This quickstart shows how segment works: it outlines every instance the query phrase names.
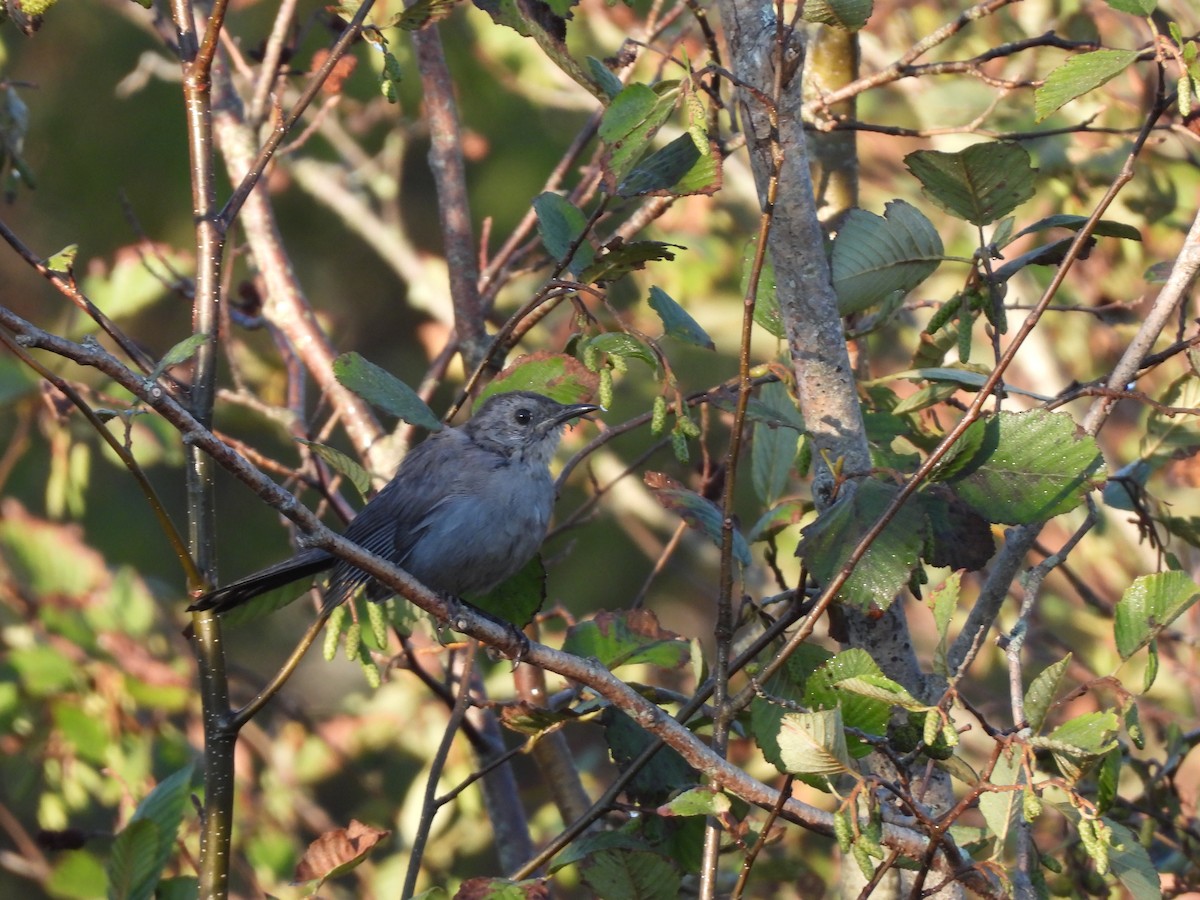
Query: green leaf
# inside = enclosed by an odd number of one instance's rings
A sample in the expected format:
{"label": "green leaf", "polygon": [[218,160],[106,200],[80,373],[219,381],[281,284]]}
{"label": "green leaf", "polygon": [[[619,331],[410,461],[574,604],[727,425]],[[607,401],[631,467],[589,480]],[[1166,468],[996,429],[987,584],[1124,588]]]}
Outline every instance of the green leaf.
{"label": "green leaf", "polygon": [[1147,644],[1200,598],[1200,587],[1185,573],[1178,571],[1168,571],[1160,573],[1138,577],[1124,593],[1116,608],[1114,627],[1117,648],[1122,660],[1126,660]]}
{"label": "green leaf", "polygon": [[161,781],[139,804],[131,819],[131,823],[146,820],[153,822],[157,827],[158,843],[153,882],[156,882],[171,856],[184,812],[189,806],[193,766],[189,764]]}
{"label": "green leaf", "polygon": [[658,358],[650,347],[634,335],[624,332],[606,332],[591,338],[588,342],[588,346],[596,351],[628,359],[637,359],[643,362],[653,370],[657,376],[659,369]]}
{"label": "green leaf", "polygon": [[1069,102],[1104,84],[1122,72],[1138,58],[1139,50],[1127,50],[1103,49],[1074,56],[1052,71],[1035,91],[1035,120],[1039,122]]}
{"label": "green leaf", "polygon": [[814,23],[828,25],[846,31],[857,31],[865,25],[873,10],[873,0],[805,0],[802,16],[805,21]]}
{"label": "green leaf", "polygon": [[[787,487],[797,454],[798,436],[792,429],[755,422],[751,446],[752,482],[759,498],[766,506],[772,506],[780,499]],[[794,410],[794,405],[786,387],[777,382],[763,385],[759,392],[759,398],[769,408],[774,410],[785,406]]]}
{"label": "green leaf", "polygon": [[382,368],[370,362],[354,351],[340,356],[333,362],[334,375],[341,384],[374,406],[409,423],[434,431],[441,430],[442,424],[425,403],[410,387]]}
{"label": "green leaf", "polygon": [[[626,786],[625,790],[633,801],[655,805],[664,802],[676,791],[693,787],[697,784],[697,773],[673,748],[663,747],[651,759],[648,765],[638,770]],[[650,743],[656,740],[649,733],[626,714],[609,705],[600,717],[605,729],[605,741],[609,748],[614,763],[621,772],[626,771]]]}
{"label": "green leaf", "polygon": [[152,380],[157,380],[165,371],[190,359],[205,342],[207,338],[206,334],[193,334],[174,345],[162,358],[148,377]]}
{"label": "green leaf", "polygon": [[599,136],[607,144],[602,159],[606,186],[611,193],[617,193],[618,187],[632,171],[644,153],[654,135],[665,122],[674,108],[678,95],[674,85],[660,84],[657,90],[644,84],[636,83],[627,86],[615,97],[605,111],[599,127]]}
{"label": "green leaf", "polygon": [[1104,0],[1113,9],[1122,12],[1145,17],[1151,15],[1157,7],[1157,0]]}
{"label": "green leaf", "polygon": [[360,495],[365,497],[371,487],[371,478],[368,472],[353,459],[335,448],[320,443],[299,438],[294,438],[297,442],[309,447],[315,454],[335,471],[346,477],[354,486]]}
{"label": "green leaf", "polygon": [[648,194],[666,192],[694,167],[702,156],[690,134],[683,134],[653,152],[632,169],[618,185],[615,194],[620,197],[629,198]]}
{"label": "green leaf", "polygon": [[666,857],[646,849],[620,850],[602,850],[592,855],[579,865],[580,878],[590,888],[592,896],[618,898],[637,898],[641,900],[672,900],[680,895],[681,875]]}
{"label": "green leaf", "polygon": [[492,616],[521,628],[528,624],[543,604],[546,596],[546,571],[540,555],[535,555],[519,572],[495,587],[483,596],[470,598],[470,604]]}
{"label": "green leaf", "polygon": [[[889,607],[900,589],[906,584],[917,562],[927,529],[925,519],[913,504],[905,504],[863,556],[839,594],[839,599],[865,610],[873,605],[881,609]],[[827,584],[842,567],[858,542],[876,522],[898,490],[895,486],[873,479],[863,480],[850,499],[840,501],[828,509],[811,525],[803,529],[801,542],[797,552],[819,584]]]}
{"label": "green leaf", "polygon": [[585,402],[595,395],[598,377],[573,356],[538,351],[522,358],[506,368],[481,391],[472,408],[476,411],[491,396],[497,393],[524,390],[537,392],[565,404]]}
{"label": "green leaf", "polygon": [[72,243],[43,260],[43,264],[50,272],[70,277],[72,275],[79,248],[78,243]]}
{"label": "green leaf", "polygon": [[778,738],[781,757],[785,771],[792,774],[833,776],[854,771],[847,747],[840,708],[804,713],[787,713],[783,717]]}
{"label": "green leaf", "polygon": [[787,528],[798,524],[802,519],[807,507],[807,502],[799,499],[785,501],[776,506],[765,511],[754,524],[746,536],[749,543],[765,540]]}
{"label": "green leaf", "polygon": [[845,219],[834,242],[831,263],[833,280],[840,314],[845,315],[864,310],[883,301],[896,292],[907,293],[927,278],[938,266],[944,255],[941,239],[927,218],[916,208],[901,200],[887,202],[883,218],[863,209],[851,209]]}
{"label": "green leaf", "polygon": [[1096,759],[1116,746],[1115,738],[1118,728],[1118,717],[1112,711],[1097,711],[1081,715],[1059,726],[1044,737],[1035,737],[1030,740],[1031,746],[1051,750],[1057,765],[1067,779],[1072,782],[1078,781]]}
{"label": "green leaf", "polygon": [[616,239],[605,246],[590,265],[577,276],[582,283],[601,283],[613,281],[633,271],[643,269],[648,261],[670,261],[675,259],[674,249],[684,249],[677,245],[656,241],[642,241],[624,242]]}
{"label": "green leaf", "polygon": [[456,0],[415,0],[404,9],[388,17],[375,26],[379,28],[397,27],[406,31],[415,31],[446,18],[453,10]]}
{"label": "green leaf", "polygon": [[[1057,214],[1045,217],[1021,230],[1011,237],[1010,241],[1032,233],[1053,228],[1063,228],[1073,231],[1079,231],[1090,217],[1079,215]],[[1098,221],[1092,233],[1096,236],[1105,236],[1137,241],[1142,241],[1141,231],[1133,225],[1103,219]]]}
{"label": "green leaf", "polygon": [[[561,262],[587,227],[587,216],[565,197],[553,192],[545,192],[534,199],[533,205],[538,221],[538,230],[547,251],[556,262]],[[577,275],[592,263],[595,254],[589,242],[585,239],[580,241],[566,268]]]}
{"label": "green leaf", "polygon": [[687,311],[664,291],[653,285],[649,292],[649,305],[658,315],[664,326],[665,334],[684,342],[710,350],[715,350],[715,345],[712,339]]}
{"label": "green leaf", "polygon": [[130,822],[117,836],[113,843],[106,868],[109,900],[150,900],[154,895],[158,872],[155,863],[159,842],[159,827],[153,822],[146,819]]}
{"label": "green leaf", "polygon": [[731,811],[732,803],[726,794],[708,787],[696,787],[686,791],[659,807],[656,812],[660,815],[688,816],[709,815],[723,815]]}
{"label": "green leaf", "polygon": [[1068,654],[1063,659],[1046,667],[1034,680],[1026,692],[1024,699],[1024,708],[1027,722],[1034,735],[1040,731],[1073,655]]}
{"label": "green leaf", "polygon": [[950,675],[947,662],[949,627],[960,596],[962,571],[954,571],[949,575],[944,583],[928,593],[926,600],[932,611],[939,641],[934,654],[934,672],[944,676]]}
{"label": "green leaf", "polygon": [[[869,654],[859,648],[842,652],[818,666],[806,680],[803,705],[813,709],[840,707],[843,725],[880,737],[886,734],[892,707],[896,706],[910,710],[927,710],[927,705],[916,700],[900,685],[886,676]],[[856,737],[847,737],[848,750],[853,757],[861,757],[872,751],[870,744]]]}
{"label": "green leaf", "polygon": [[1018,143],[1006,141],[981,142],[956,153],[927,150],[914,151],[904,158],[907,168],[921,181],[925,194],[944,210],[975,225],[983,226],[998,221],[1033,195],[1035,190],[1034,177],[1036,171],[1031,165],[1028,152]]}
{"label": "green leaf", "polygon": [[686,665],[690,658],[690,646],[679,635],[661,628],[655,615],[647,610],[622,612],[599,612],[594,619],[577,623],[569,628],[563,646],[563,651],[587,658],[594,658],[610,669],[623,665],[646,664],[665,669],[678,669]]}
{"label": "green leaf", "polygon": [[972,424],[961,438],[972,451],[954,459],[955,474],[948,481],[961,499],[990,521],[1012,525],[1046,521],[1078,506],[1102,467],[1102,459],[1093,437],[1076,435],[1075,422],[1069,415],[1033,410],[1021,413],[1003,412]]}
{"label": "green leaf", "polygon": [[[721,510],[709,500],[656,473],[648,472],[645,479],[651,491],[663,506],[679,515],[688,525],[704,534],[718,547],[722,546],[723,518]],[[734,558],[745,567],[751,564],[749,546],[741,532],[735,527],[732,531],[732,549]]]}
{"label": "green leaf", "polygon": [[[979,797],[979,809],[989,829],[996,839],[996,848],[992,858],[1004,859],[1003,851],[1013,826],[1021,814],[1022,791],[986,791]],[[998,787],[1020,784],[1023,772],[1021,753],[1015,748],[1010,748],[1001,753],[988,781]]]}
{"label": "green leaf", "polygon": [[589,72],[593,80],[604,92],[610,100],[614,98],[623,90],[625,86],[617,75],[610,70],[601,60],[589,55],[586,59]]}
{"label": "green leaf", "polygon": [[1159,900],[1162,896],[1160,875],[1146,850],[1139,842],[1136,835],[1125,826],[1105,816],[1102,820],[1112,832],[1109,867],[1133,900]]}

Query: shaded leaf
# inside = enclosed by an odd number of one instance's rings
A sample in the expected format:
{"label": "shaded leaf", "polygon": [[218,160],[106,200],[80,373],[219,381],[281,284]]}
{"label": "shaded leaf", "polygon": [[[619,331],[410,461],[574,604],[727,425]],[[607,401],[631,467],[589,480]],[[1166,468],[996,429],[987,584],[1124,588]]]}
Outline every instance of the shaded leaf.
{"label": "shaded leaf", "polygon": [[[979,808],[990,831],[996,838],[996,846],[993,858],[1004,859],[1004,847],[1020,814],[1022,791],[988,791],[979,796]],[[1001,753],[989,779],[992,785],[999,787],[1019,784],[1023,773],[1021,753],[1014,748],[1010,748]]]}
{"label": "shaded leaf", "polygon": [[[635,803],[658,805],[664,802],[677,791],[695,786],[699,774],[672,748],[664,746],[650,760],[648,764],[636,773],[625,787],[625,791]],[[614,707],[605,707],[602,718],[605,730],[605,738],[614,763],[620,771],[625,772],[651,742],[656,740],[631,718]]]}
{"label": "shaded leaf", "polygon": [[1138,58],[1139,50],[1102,49],[1073,56],[1047,76],[1042,85],[1035,90],[1035,120],[1039,122],[1069,102],[1104,84],[1122,72]]}
{"label": "shaded leaf", "polygon": [[785,501],[765,511],[754,524],[746,536],[748,542],[752,543],[766,539],[793,525],[799,524],[810,504],[803,500],[796,499]]}
{"label": "shaded leaf", "polygon": [[1126,660],[1152,640],[1200,598],[1200,586],[1182,571],[1167,571],[1136,578],[1118,602],[1115,613],[1114,629],[1117,648],[1122,660]]}
{"label": "shaded leaf", "polygon": [[1066,655],[1063,659],[1046,667],[1031,683],[1024,696],[1024,709],[1027,722],[1033,733],[1039,733],[1058,690],[1072,657],[1071,653]]}
{"label": "shaded leaf", "polygon": [[1034,195],[1036,170],[1032,167],[1028,152],[1018,143],[1008,141],[981,142],[956,153],[927,150],[914,151],[904,158],[907,168],[921,181],[925,194],[944,210],[975,225],[987,225],[1002,218]]}
{"label": "shaded leaf", "polygon": [[[704,534],[719,548],[723,543],[723,514],[715,504],[660,473],[647,472],[644,477],[645,483],[663,506],[679,515],[688,525]],[[751,564],[749,547],[740,531],[735,526],[732,530],[732,547],[734,558],[745,567]]]}
{"label": "shaded leaf", "polygon": [[990,522],[956,496],[952,491],[941,485],[929,484],[913,500],[925,514],[929,527],[929,538],[921,556],[932,565],[974,571],[982,569],[995,553],[995,540]]}
{"label": "shaded leaf", "polygon": [[[777,502],[786,489],[797,454],[798,435],[791,428],[775,427],[762,422],[755,422],[751,450],[751,467],[752,481],[757,495],[764,504],[770,506]],[[794,405],[784,384],[776,382],[763,385],[759,392],[759,398],[767,408],[773,411],[785,408],[794,409]]]}
{"label": "shaded leaf", "polygon": [[929,221],[919,210],[902,200],[894,200],[887,203],[882,217],[861,209],[850,209],[834,241],[831,264],[834,287],[837,294],[839,312],[844,315],[862,311],[883,301],[896,292],[907,293],[927,278],[938,266],[944,254],[940,237]]}
{"label": "shaded leaf", "polygon": [[653,152],[636,165],[618,185],[615,194],[620,197],[630,198],[651,193],[665,192],[679,181],[701,159],[701,154],[690,134],[683,134]]}
{"label": "shaded leaf", "polygon": [[673,900],[680,896],[681,881],[680,874],[667,858],[643,847],[640,850],[603,850],[589,856],[579,864],[580,876],[596,897],[625,898],[638,898],[642,900]]}
{"label": "shaded leaf", "polygon": [[961,570],[956,570],[949,575],[944,583],[928,593],[925,599],[932,612],[938,638],[938,642],[934,652],[934,662],[933,666],[935,673],[945,676],[951,675],[948,668],[947,657],[949,627],[958,603],[961,587]]}
{"label": "shaded leaf", "polygon": [[[1045,217],[1022,229],[1011,237],[1010,241],[1035,232],[1051,228],[1062,228],[1077,231],[1085,225],[1089,217],[1080,215],[1064,214],[1056,214]],[[1100,219],[1091,233],[1095,236],[1106,236],[1142,242],[1141,231],[1134,226],[1110,220]]]}
{"label": "shaded leaf", "polygon": [[614,98],[623,90],[625,86],[618,76],[607,67],[601,60],[589,55],[586,59],[589,72],[595,82],[604,92],[610,100]]}
{"label": "shaded leaf", "polygon": [[599,136],[607,144],[602,159],[606,189],[611,193],[617,193],[618,187],[633,170],[644,153],[654,135],[670,115],[677,101],[678,93],[674,85],[660,83],[657,90],[644,84],[636,83],[627,86],[612,100],[604,114],[599,127]]}
{"label": "shaded leaf", "polygon": [[651,286],[649,294],[649,305],[658,315],[664,326],[665,334],[687,343],[714,351],[715,345],[712,339],[687,311],[664,291],[656,286]]}
{"label": "shaded leaf", "polygon": [[157,380],[165,371],[190,359],[207,339],[206,334],[193,334],[177,343],[165,354],[148,377],[152,380]]}
{"label": "shaded leaf", "polygon": [[595,257],[593,262],[579,274],[579,281],[586,283],[601,283],[613,281],[631,272],[643,269],[646,263],[652,261],[670,261],[675,259],[674,250],[683,248],[678,245],[657,241],[639,241],[625,242],[618,237],[605,245]]}
{"label": "shaded leaf", "polygon": [[[896,594],[908,581],[925,540],[927,525],[925,518],[913,504],[907,502],[897,513],[862,558],[839,594],[839,600],[867,610],[873,605],[881,609],[890,606]],[[843,566],[855,546],[879,518],[899,488],[874,479],[864,479],[849,499],[842,500],[826,510],[814,523],[803,529],[801,542],[797,552],[819,584],[827,584]]]}
{"label": "shaded leaf", "polygon": [[355,352],[340,355],[333,363],[333,371],[339,383],[374,406],[409,423],[437,432],[442,428],[442,424],[420,397],[405,383]]}
{"label": "shaded leaf", "polygon": [[113,843],[106,868],[108,880],[108,897],[112,900],[149,900],[153,897],[158,875],[155,865],[159,842],[159,827],[152,821],[144,819],[130,822],[117,836]]}
{"label": "shaded leaf", "polygon": [[[544,192],[533,200],[533,205],[538,221],[538,230],[549,255],[557,262],[563,261],[572,247],[587,227],[587,216],[567,199],[554,192]],[[566,269],[577,275],[593,262],[594,250],[585,238],[575,250]]]}
{"label": "shaded leaf", "polygon": [[297,442],[309,447],[314,453],[334,470],[349,479],[361,496],[365,497],[371,487],[371,477],[365,469],[349,456],[337,449],[320,443],[299,438],[294,438]]}
{"label": "shaded leaf", "polygon": [[469,598],[471,605],[496,618],[522,628],[529,623],[546,600],[546,570],[540,554],[535,556],[514,575],[493,588],[486,595]]}

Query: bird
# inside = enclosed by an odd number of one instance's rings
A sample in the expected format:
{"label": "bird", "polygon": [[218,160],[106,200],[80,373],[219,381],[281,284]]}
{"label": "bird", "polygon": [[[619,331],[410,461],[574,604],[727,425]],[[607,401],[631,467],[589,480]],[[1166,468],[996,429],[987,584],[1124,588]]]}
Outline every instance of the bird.
{"label": "bird", "polygon": [[[465,424],[438,431],[410,450],[391,479],[353,519],[343,535],[367,550],[389,559],[437,594],[454,599],[482,595],[516,573],[536,554],[548,529],[556,493],[549,467],[567,421],[602,409],[591,403],[564,404],[531,390],[494,393]],[[331,570],[321,615],[326,615],[365,585],[368,599],[382,601],[395,593],[361,569],[320,548],[312,548],[197,598],[187,610],[223,613],[287,584]]]}

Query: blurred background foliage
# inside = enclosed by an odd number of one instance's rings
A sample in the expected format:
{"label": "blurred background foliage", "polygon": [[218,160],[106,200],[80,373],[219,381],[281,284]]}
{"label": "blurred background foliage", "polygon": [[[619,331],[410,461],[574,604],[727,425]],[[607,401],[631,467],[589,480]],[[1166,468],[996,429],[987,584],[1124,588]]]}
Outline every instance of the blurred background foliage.
{"label": "blurred background foliage", "polygon": [[[100,847],[157,779],[184,766],[201,744],[193,658],[183,637],[184,578],[132,481],[86,425],[11,356],[0,356],[0,836],[0,896],[93,897],[103,881],[100,854],[35,845],[36,831],[76,829]],[[191,332],[189,301],[171,287],[188,273],[193,230],[178,71],[138,5],[108,0],[56,7],[34,38],[0,28],[0,76],[29,108],[23,153],[37,187],[20,186],[0,216],[40,256],[78,243],[77,272],[89,296],[156,358]],[[405,73],[394,106],[379,96],[380,56],[364,45],[324,123],[272,171],[268,183],[292,267],[340,352],[352,349],[415,385],[448,336],[450,313],[418,79],[406,35],[390,43]],[[414,828],[428,765],[447,713],[408,672],[393,671],[372,691],[355,664],[310,655],[281,696],[244,731],[239,746],[235,885],[246,896],[300,894],[287,884],[308,839],[355,818],[407,834]],[[493,250],[520,220],[596,104],[526,40],[463,5],[440,26],[458,91],[475,227]],[[1068,280],[1057,304],[1086,311],[1049,313],[1006,380],[1045,395],[1109,372],[1154,288],[1154,267],[1173,260],[1200,195],[1195,119],[1156,134],[1137,178],[1106,217],[1137,226],[1142,242],[1102,240]],[[742,278],[758,207],[746,160],[735,153],[727,160],[721,193],[682,199],[648,229],[648,236],[686,247],[675,264],[659,263],[612,289],[611,304],[649,334],[662,329],[644,301],[651,283],[680,300],[716,341],[717,353],[670,344],[674,372],[685,390],[709,387],[735,374]],[[862,207],[878,213],[894,197],[936,213],[900,160],[914,148],[960,149],[979,133],[928,134],[985,119],[990,132],[1029,132],[1035,125],[1028,91],[997,91],[979,79],[925,77],[861,96],[858,118],[925,134],[860,138]],[[1111,608],[1131,580],[1160,562],[1126,514],[1113,510],[1045,585],[1028,672],[1070,653],[1076,682],[1121,669],[1111,637]],[[550,598],[578,616],[623,605],[640,591],[676,525],[636,480],[619,484],[594,518],[549,544]],[[1059,212],[1086,213],[1125,159],[1129,133],[1146,101],[1145,70],[1135,69],[1049,118],[1042,130],[1090,120],[1097,130],[1025,139],[1040,171],[1037,196],[1019,210],[1021,223]],[[1157,759],[1188,750],[1199,694],[1194,608],[1163,647],[1163,672],[1142,710]],[[1114,37],[1128,21],[1100,4],[1030,0],[965,32],[938,53],[957,59],[1046,29]],[[645,600],[668,629],[708,639],[715,586],[716,550],[690,532]],[[230,578],[287,554],[288,529],[241,486],[219,475],[220,572]],[[861,344],[862,374],[873,377],[908,368],[929,310],[960,286],[965,268],[950,262],[908,299],[907,309]],[[440,815],[425,865],[432,884],[494,869],[477,795],[469,791]],[[306,603],[227,633],[236,691],[245,700],[284,657],[312,615]],[[759,862],[760,896],[814,896],[834,877],[830,842],[794,829]],[[90,325],[12,252],[0,253],[0,303],[56,331],[80,336]],[[945,19],[943,5],[884,1],[861,38],[865,68],[881,68]],[[1200,516],[1194,421],[1179,422],[1148,486],[1178,517]],[[402,244],[403,263],[384,260],[328,202],[358,177],[395,198],[382,222]],[[588,2],[578,8],[568,33],[576,58],[614,54],[650,5]],[[170,430],[146,415],[130,419],[133,448],[178,520],[184,520],[180,446]],[[252,392],[279,403],[286,381],[265,333],[241,330],[235,348]],[[295,459],[287,433],[244,405],[222,405],[216,426],[277,458]],[[324,891],[326,896],[396,896],[406,855],[387,850]],[[1112,471],[1144,454],[1147,408],[1129,402],[1102,435]],[[245,55],[262,45],[275,5],[244,0],[233,4],[227,29]],[[515,763],[537,839],[561,827],[534,764],[519,756]],[[325,7],[303,2],[293,69],[304,73],[331,36]],[[612,766],[594,725],[569,732],[588,788],[598,794]],[[970,694],[984,711],[1005,707],[1001,655],[984,653],[971,672]],[[647,410],[660,387],[637,371],[618,379],[610,425]],[[652,446],[643,428],[616,441],[593,464],[605,477]],[[1162,810],[1195,820],[1197,760],[1191,754]],[[970,225],[936,217],[947,254],[970,257],[979,239]],[[521,349],[562,348],[573,322],[561,315],[532,332]],[[1043,49],[1013,61],[1011,77],[1042,77],[1065,57]],[[662,447],[637,464],[688,481],[695,472]],[[1036,298],[1053,269],[1029,268],[1010,285],[1009,297]],[[532,271],[504,288],[497,308],[511,312],[541,283]],[[253,277],[234,239],[230,295],[253,292]],[[459,746],[444,776],[446,788],[471,774],[475,759]],[[795,528],[780,537],[779,563],[795,581]],[[1139,387],[1155,397],[1187,369],[1176,364]],[[911,616],[922,655],[937,641],[930,619]],[[780,358],[777,339],[757,331],[755,361]],[[1074,515],[1046,530],[1045,546],[1058,546],[1080,519]],[[508,665],[488,668],[497,696],[507,695]],[[1194,575],[1195,549],[1175,540],[1170,549]],[[584,490],[575,485],[559,504],[560,517],[579,505]],[[1060,715],[1072,716],[1099,704],[1085,693]],[[714,415],[708,441],[719,449],[724,424]],[[63,375],[107,389],[93,374],[70,370]],[[637,74],[650,79],[662,61],[650,55]],[[361,148],[358,166],[344,166],[349,144]],[[336,175],[302,168],[316,163],[343,166]],[[449,383],[431,403],[440,412],[452,394]],[[747,486],[745,525],[758,517]],[[770,592],[761,571],[747,590]],[[772,771],[762,761],[745,762],[762,778]],[[1120,675],[1137,685],[1136,658]],[[441,649],[423,633],[430,657]],[[566,440],[572,453],[587,434]]]}

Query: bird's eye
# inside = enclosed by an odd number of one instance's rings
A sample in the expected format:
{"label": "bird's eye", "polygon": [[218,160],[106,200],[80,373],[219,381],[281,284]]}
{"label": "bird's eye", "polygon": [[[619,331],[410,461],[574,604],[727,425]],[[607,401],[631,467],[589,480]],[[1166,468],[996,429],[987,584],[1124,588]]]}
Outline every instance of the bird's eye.
{"label": "bird's eye", "polygon": [[532,420],[532,415],[531,411],[525,408],[521,408],[516,411],[514,418],[519,425],[528,425]]}

